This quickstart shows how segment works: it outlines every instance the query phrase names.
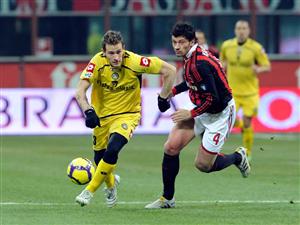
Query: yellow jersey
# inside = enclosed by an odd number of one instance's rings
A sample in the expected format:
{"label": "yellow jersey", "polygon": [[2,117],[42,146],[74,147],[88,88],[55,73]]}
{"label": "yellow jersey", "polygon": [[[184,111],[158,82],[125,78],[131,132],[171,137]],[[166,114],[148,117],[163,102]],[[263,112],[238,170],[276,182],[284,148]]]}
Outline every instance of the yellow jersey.
{"label": "yellow jersey", "polygon": [[262,46],[257,42],[252,39],[248,38],[244,44],[239,45],[236,38],[234,38],[224,42],[221,48],[221,52],[220,57],[221,61],[226,62],[227,68],[227,75],[229,84],[232,89],[233,95],[238,96],[249,96],[253,95],[258,94],[259,90],[259,81],[252,67],[253,65],[257,64],[261,66],[266,66],[270,65],[269,60]]}
{"label": "yellow jersey", "polygon": [[88,80],[92,86],[91,97],[91,104],[100,118],[127,113],[139,113],[141,109],[141,87],[142,75],[143,73],[152,74],[158,74],[162,67],[163,61],[157,57],[144,57],[129,51],[124,51],[123,62],[120,68],[116,69],[111,66],[108,59],[105,56],[103,52],[100,52],[95,55],[81,74],[80,79]]}

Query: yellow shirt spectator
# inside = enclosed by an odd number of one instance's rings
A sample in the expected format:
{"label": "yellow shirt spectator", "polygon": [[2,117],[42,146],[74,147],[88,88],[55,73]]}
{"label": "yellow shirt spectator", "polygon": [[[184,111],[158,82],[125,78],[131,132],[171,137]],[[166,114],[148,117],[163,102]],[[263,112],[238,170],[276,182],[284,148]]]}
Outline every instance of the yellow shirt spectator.
{"label": "yellow shirt spectator", "polygon": [[243,112],[243,116],[242,120],[238,119],[236,121],[235,126],[242,128],[243,144],[247,149],[247,154],[250,160],[251,158],[251,150],[253,145],[254,135],[252,126],[252,118],[257,115],[259,102],[259,81],[257,75],[260,73],[270,71],[270,62],[262,46],[257,42],[249,37],[250,31],[249,22],[242,20],[238,20],[235,26],[235,38],[225,41],[221,48],[220,58],[226,70],[229,84],[232,89],[233,96],[235,101],[237,110],[242,107]]}
{"label": "yellow shirt spectator", "polygon": [[270,63],[266,54],[263,48],[259,43],[252,39],[248,38],[241,46],[238,42],[237,38],[233,38],[224,42],[221,49],[221,61],[226,61],[227,69],[227,74],[229,83],[233,91],[233,94],[237,96],[249,96],[258,93],[259,89],[259,83],[257,75],[253,69],[253,65],[257,64],[260,66],[270,66]]}

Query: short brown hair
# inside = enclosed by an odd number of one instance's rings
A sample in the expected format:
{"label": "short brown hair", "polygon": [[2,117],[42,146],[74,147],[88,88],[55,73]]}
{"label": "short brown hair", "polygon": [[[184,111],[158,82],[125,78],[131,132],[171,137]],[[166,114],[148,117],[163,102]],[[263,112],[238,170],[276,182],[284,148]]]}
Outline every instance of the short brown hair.
{"label": "short brown hair", "polygon": [[118,43],[122,43],[122,46],[124,46],[124,43],[123,38],[120,32],[111,30],[110,30],[106,32],[103,37],[102,46],[102,47],[105,52],[106,46],[106,44],[113,45],[117,45]]}

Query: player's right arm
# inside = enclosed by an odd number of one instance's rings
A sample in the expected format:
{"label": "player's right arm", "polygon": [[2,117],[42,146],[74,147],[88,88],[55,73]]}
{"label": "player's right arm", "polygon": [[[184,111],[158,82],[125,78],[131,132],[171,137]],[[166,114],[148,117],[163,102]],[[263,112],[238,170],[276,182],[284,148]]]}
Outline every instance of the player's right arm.
{"label": "player's right arm", "polygon": [[84,113],[87,110],[92,108],[89,103],[87,97],[86,93],[91,84],[90,83],[88,80],[82,79],[81,79],[78,84],[76,92],[76,99],[82,110]]}
{"label": "player's right arm", "polygon": [[97,126],[101,127],[100,126],[100,121],[98,116],[93,108],[89,103],[87,97],[87,91],[88,89],[94,81],[95,78],[97,74],[97,70],[98,66],[97,64],[97,60],[100,56],[98,54],[93,57],[93,58],[86,67],[81,74],[79,83],[78,84],[76,92],[76,99],[81,108],[85,115],[85,125],[90,128],[94,128]]}
{"label": "player's right arm", "polygon": [[226,46],[228,42],[229,41],[225,41],[222,45],[221,47],[220,56],[220,60],[222,63],[224,69],[226,72],[227,62],[226,55],[225,50],[226,52]]}
{"label": "player's right arm", "polygon": [[97,125],[98,126],[100,127],[100,120],[94,109],[91,107],[88,101],[86,93],[89,87],[90,87],[90,83],[89,81],[85,79],[81,79],[78,84],[78,86],[76,92],[76,99],[85,115],[85,123],[86,127],[94,129]]}

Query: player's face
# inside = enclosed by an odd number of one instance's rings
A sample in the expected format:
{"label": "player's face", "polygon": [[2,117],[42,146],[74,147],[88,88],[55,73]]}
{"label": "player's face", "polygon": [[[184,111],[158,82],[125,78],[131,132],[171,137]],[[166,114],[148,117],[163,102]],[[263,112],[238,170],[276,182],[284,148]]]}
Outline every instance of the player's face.
{"label": "player's face", "polygon": [[119,44],[113,45],[106,44],[105,54],[107,58],[108,58],[110,63],[112,67],[120,67],[122,65],[123,59],[123,53],[124,51],[122,43],[117,43]]}
{"label": "player's face", "polygon": [[194,41],[190,41],[185,38],[186,37],[180,36],[176,37],[172,36],[172,44],[174,51],[176,55],[176,56],[183,57],[187,54],[190,49],[194,44]]}
{"label": "player's face", "polygon": [[247,41],[245,40],[249,37],[250,31],[249,24],[246,22],[240,21],[236,23],[235,30],[235,34],[238,40],[238,42],[242,42]]}

